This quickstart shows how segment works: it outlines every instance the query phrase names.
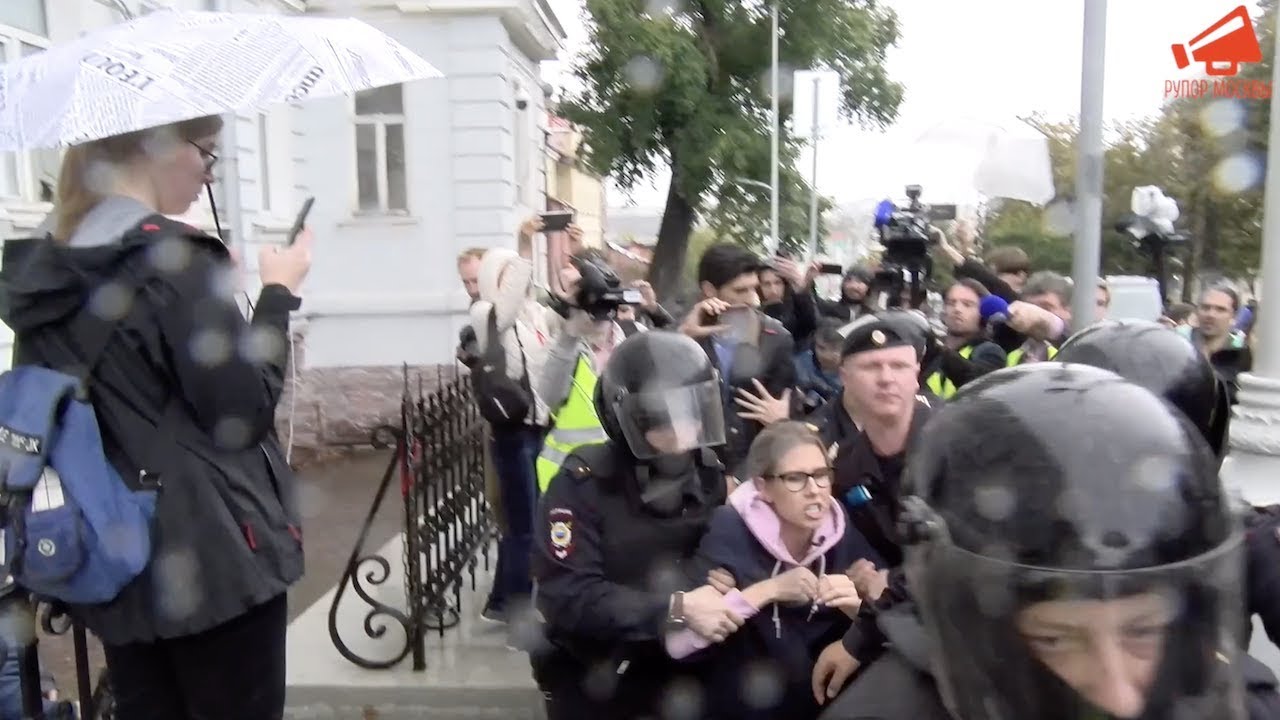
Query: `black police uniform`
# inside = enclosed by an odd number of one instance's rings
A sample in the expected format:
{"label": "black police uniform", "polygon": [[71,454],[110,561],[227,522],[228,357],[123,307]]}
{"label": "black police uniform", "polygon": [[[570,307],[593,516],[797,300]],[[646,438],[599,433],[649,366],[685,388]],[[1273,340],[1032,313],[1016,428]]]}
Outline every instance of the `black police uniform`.
{"label": "black police uniform", "polygon": [[[903,557],[896,526],[900,480],[906,451],[885,458],[878,454],[864,432],[854,423],[842,401],[829,403],[810,416],[808,423],[822,438],[834,467],[833,495],[841,499],[854,525],[884,560],[889,571],[889,588],[874,602],[863,603],[853,629],[843,637],[846,650],[864,665],[879,654],[885,639],[878,629],[874,615],[907,597],[901,567]],[[847,329],[841,359],[860,353],[895,347],[914,347],[918,359],[923,356],[928,322],[908,311],[888,311],[860,319]],[[908,450],[941,401],[921,393],[915,398],[907,446]]]}
{"label": "black police uniform", "polygon": [[[544,619],[548,646],[532,653],[534,676],[546,699],[549,720],[641,717],[653,713],[674,684],[697,674],[694,665],[678,665],[667,656],[661,640],[669,625],[672,594],[703,584],[708,569],[690,566],[713,511],[726,501],[725,476],[713,448],[724,441],[718,382],[703,350],[692,340],[675,332],[649,331],[627,339],[614,350],[597,386],[596,409],[610,438],[606,444],[581,447],[571,455],[540,500],[533,563],[538,608]],[[679,426],[698,435],[673,455],[645,445],[646,432]],[[682,409],[702,415],[678,417]],[[696,679],[684,682],[696,691]]]}
{"label": "black police uniform", "polygon": [[[1152,677],[1124,709],[1108,708],[1126,717],[1231,720],[1280,718],[1274,678],[1241,650],[1237,632],[1242,612],[1242,526],[1217,477],[1215,457],[1189,421],[1148,390],[1099,368],[1051,362],[1001,370],[974,382],[936,415],[927,436],[913,449],[904,482],[903,521],[908,578],[924,630],[903,604],[879,618],[894,649],[862,672],[822,716],[823,720],[915,720],[950,717],[959,720],[1018,718],[1077,720],[1108,717],[1097,683],[1114,682],[1119,675],[1093,676],[1073,687],[1050,668],[1056,653],[1094,647],[1093,641],[1072,642],[1093,617],[1059,607],[1056,622],[1077,623],[1062,637],[1027,637],[1017,628],[1021,610],[1050,600],[1105,601],[1141,598],[1163,612],[1139,611],[1116,642],[1157,648],[1142,656],[1152,661]],[[1069,657],[1076,667],[1094,668],[1095,655]],[[928,702],[934,685],[943,703]]]}

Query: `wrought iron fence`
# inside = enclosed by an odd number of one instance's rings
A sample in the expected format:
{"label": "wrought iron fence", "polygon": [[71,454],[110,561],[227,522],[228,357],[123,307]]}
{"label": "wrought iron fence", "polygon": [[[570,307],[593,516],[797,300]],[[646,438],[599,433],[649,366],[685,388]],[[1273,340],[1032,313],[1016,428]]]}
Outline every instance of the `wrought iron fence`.
{"label": "wrought iron fence", "polygon": [[[330,607],[329,632],[336,649],[350,662],[368,669],[390,668],[412,654],[413,670],[422,671],[426,668],[425,645],[428,630],[441,633],[458,623],[463,581],[475,589],[477,568],[482,560],[487,571],[493,526],[484,491],[486,426],[476,407],[467,377],[438,371],[435,390],[425,393],[421,374],[413,388],[406,365],[399,427],[383,426],[373,433],[373,444],[378,447],[395,447],[377,490]],[[403,609],[394,605],[388,589],[394,587],[393,561],[377,553],[379,548],[365,548],[372,526],[396,477],[403,505]],[[404,637],[403,645],[390,639],[376,658],[360,654],[342,639],[338,611],[348,587],[368,607],[361,624],[365,637],[381,641],[393,625],[399,625]]]}

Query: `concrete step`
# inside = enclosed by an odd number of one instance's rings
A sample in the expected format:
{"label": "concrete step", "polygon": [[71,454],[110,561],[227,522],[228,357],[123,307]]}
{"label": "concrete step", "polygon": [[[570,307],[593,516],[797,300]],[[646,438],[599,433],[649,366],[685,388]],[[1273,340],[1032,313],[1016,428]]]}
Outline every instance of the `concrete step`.
{"label": "concrete step", "polygon": [[[542,699],[533,682],[527,654],[508,649],[505,626],[486,623],[478,617],[492,581],[487,572],[480,572],[475,590],[464,584],[459,604],[460,621],[441,635],[431,630],[426,635],[426,670],[414,672],[408,659],[385,670],[366,670],[347,661],[335,649],[329,633],[329,615],[336,588],[325,594],[290,623],[288,638],[288,692],[286,718],[293,720],[431,720],[478,719],[543,720]],[[340,635],[354,652],[371,660],[395,657],[404,646],[401,626],[384,616],[369,617],[370,607],[348,589],[334,615]],[[383,583],[365,587],[374,598],[394,608],[403,609],[403,546],[400,537],[392,538],[378,553],[388,560],[390,573]],[[387,628],[384,636],[370,638],[364,631],[366,622]]]}

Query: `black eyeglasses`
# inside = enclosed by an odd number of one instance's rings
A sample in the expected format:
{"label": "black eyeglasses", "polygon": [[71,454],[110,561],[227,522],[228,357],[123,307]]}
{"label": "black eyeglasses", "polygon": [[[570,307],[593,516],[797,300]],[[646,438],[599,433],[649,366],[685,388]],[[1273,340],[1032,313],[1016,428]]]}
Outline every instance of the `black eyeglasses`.
{"label": "black eyeglasses", "polygon": [[211,171],[219,159],[217,155],[193,141],[188,141],[191,145],[197,149],[204,161],[206,171]]}
{"label": "black eyeglasses", "polygon": [[832,468],[828,467],[806,472],[790,472],[764,476],[764,479],[781,481],[786,489],[792,492],[801,492],[811,480],[819,488],[826,488],[830,486],[833,473]]}

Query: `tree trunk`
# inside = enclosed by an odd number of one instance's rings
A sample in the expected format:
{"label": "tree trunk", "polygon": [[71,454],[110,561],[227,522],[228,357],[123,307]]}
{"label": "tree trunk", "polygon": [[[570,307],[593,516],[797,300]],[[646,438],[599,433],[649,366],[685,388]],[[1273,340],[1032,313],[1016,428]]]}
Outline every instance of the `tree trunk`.
{"label": "tree trunk", "polygon": [[649,280],[660,302],[668,303],[680,289],[683,267],[686,260],[689,242],[696,215],[693,207],[683,196],[677,186],[676,178],[678,170],[673,164],[672,173],[665,207],[650,267]]}

